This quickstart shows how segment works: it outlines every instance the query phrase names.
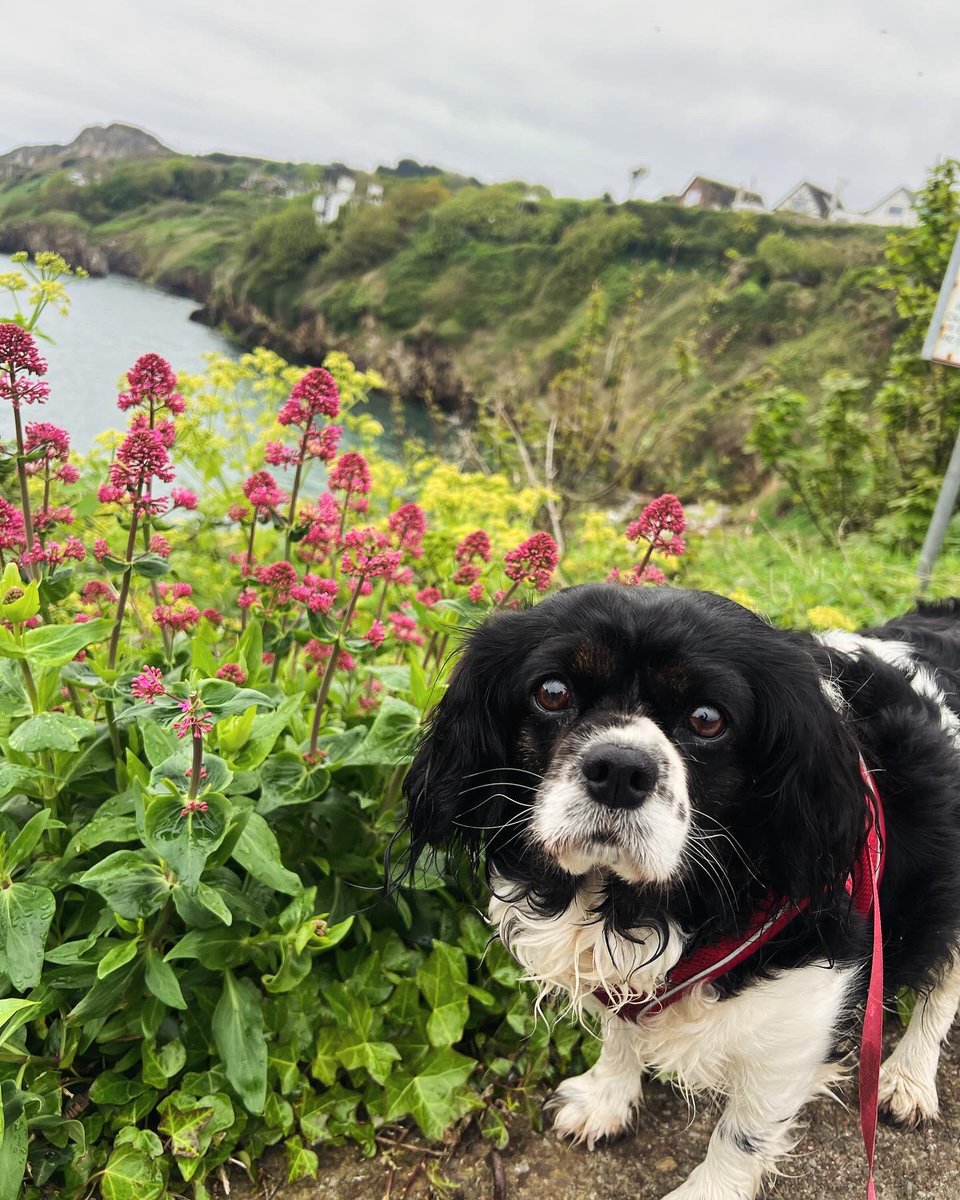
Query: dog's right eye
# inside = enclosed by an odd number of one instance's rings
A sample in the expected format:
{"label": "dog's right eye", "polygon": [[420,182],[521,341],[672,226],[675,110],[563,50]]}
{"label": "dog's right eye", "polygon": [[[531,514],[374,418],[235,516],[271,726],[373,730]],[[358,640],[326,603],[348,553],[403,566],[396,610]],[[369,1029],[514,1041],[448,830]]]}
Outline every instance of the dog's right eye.
{"label": "dog's right eye", "polygon": [[535,699],[540,708],[548,712],[559,712],[569,708],[573,701],[572,693],[565,683],[557,679],[549,679],[540,684],[535,693]]}

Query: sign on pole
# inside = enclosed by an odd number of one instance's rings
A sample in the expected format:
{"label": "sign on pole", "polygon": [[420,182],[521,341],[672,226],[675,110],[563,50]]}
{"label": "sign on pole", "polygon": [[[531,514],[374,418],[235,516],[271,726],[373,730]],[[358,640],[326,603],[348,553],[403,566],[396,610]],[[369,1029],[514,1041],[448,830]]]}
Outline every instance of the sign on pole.
{"label": "sign on pole", "polygon": [[[960,367],[960,232],[958,234],[921,354],[924,359],[939,364]],[[960,488],[960,433],[959,431],[922,549],[918,572],[921,593],[929,583],[934,564],[942,546]]]}

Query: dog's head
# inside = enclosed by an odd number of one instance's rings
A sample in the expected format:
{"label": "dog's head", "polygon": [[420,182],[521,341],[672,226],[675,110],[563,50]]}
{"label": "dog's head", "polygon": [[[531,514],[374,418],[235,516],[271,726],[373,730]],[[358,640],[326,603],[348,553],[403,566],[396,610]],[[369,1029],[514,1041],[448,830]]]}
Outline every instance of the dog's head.
{"label": "dog's head", "polygon": [[559,592],[530,609],[495,615],[469,637],[410,771],[406,786],[413,855],[434,844],[486,856],[488,867],[509,879],[578,878],[597,868],[628,885],[674,891],[712,870],[793,899],[818,894],[846,876],[862,834],[863,804],[856,750],[824,688],[809,644],[771,627],[747,609],[710,593],[669,589],[590,585]]}

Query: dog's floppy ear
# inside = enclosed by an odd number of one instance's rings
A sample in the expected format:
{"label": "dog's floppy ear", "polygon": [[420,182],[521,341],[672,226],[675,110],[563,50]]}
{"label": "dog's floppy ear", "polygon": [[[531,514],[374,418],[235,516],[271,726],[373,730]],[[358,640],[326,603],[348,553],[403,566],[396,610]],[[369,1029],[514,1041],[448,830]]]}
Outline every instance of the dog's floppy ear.
{"label": "dog's floppy ear", "polygon": [[751,814],[755,821],[756,852],[763,864],[765,883],[779,894],[794,900],[815,899],[842,885],[853,866],[865,832],[866,808],[858,749],[806,648],[784,634],[777,661],[763,664],[752,674],[757,708],[753,757],[756,767]]}
{"label": "dog's floppy ear", "polygon": [[460,845],[475,862],[482,842],[483,809],[477,798],[483,796],[482,789],[466,793],[466,789],[480,785],[486,777],[480,772],[490,772],[506,763],[509,748],[506,743],[510,723],[510,676],[516,665],[516,655],[511,653],[507,635],[518,614],[496,615],[471,634],[452,673],[446,693],[434,709],[403,787],[408,804],[406,822],[411,834],[411,865],[428,846]]}

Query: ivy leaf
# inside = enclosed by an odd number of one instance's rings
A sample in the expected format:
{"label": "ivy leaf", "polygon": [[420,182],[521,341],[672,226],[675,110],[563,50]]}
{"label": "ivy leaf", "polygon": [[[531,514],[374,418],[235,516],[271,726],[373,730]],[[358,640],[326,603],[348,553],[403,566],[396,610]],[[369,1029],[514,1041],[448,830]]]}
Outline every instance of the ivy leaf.
{"label": "ivy leaf", "polygon": [[301,1138],[297,1136],[286,1141],[288,1167],[287,1176],[287,1182],[292,1182],[304,1178],[316,1179],[318,1174],[319,1161],[317,1153],[305,1147]]}
{"label": "ivy leaf", "polygon": [[396,1047],[387,1042],[371,1042],[346,1032],[337,1050],[337,1056],[344,1067],[351,1071],[362,1069],[366,1070],[372,1079],[383,1086],[389,1076],[393,1063],[399,1061],[401,1056]]}
{"label": "ivy leaf", "polygon": [[49,888],[27,883],[14,882],[0,889],[0,974],[6,974],[15,989],[22,992],[37,986],[40,982],[46,938],[56,910],[56,900]]}
{"label": "ivy leaf", "polygon": [[417,973],[416,979],[422,995],[432,1010],[427,1022],[427,1033],[432,1046],[450,1046],[461,1039],[469,1013],[466,958],[463,950],[435,940],[433,952]]}
{"label": "ivy leaf", "polygon": [[416,1074],[396,1073],[386,1083],[386,1117],[389,1122],[405,1115],[411,1115],[427,1137],[439,1139],[450,1125],[473,1107],[473,1098],[463,1094],[462,1089],[475,1067],[475,1062],[447,1047],[433,1051]]}
{"label": "ivy leaf", "polygon": [[114,1150],[107,1162],[100,1179],[100,1187],[104,1200],[154,1200],[162,1194],[164,1186],[160,1164],[141,1150],[126,1144]]}
{"label": "ivy leaf", "polygon": [[174,870],[185,888],[192,890],[196,888],[209,855],[218,848],[226,835],[232,811],[230,803],[220,793],[212,792],[204,794],[205,811],[184,812],[184,798],[180,796],[147,796],[144,818],[144,839],[150,848]]}
{"label": "ivy leaf", "polygon": [[297,875],[283,866],[279,844],[275,835],[263,817],[256,813],[251,813],[232,852],[232,857],[255,878],[274,890],[293,897],[303,891],[303,884]]}
{"label": "ivy leaf", "polygon": [[226,971],[223,976],[223,988],[213,1016],[212,1027],[215,1043],[228,1079],[237,1092],[246,1108],[253,1113],[262,1113],[266,1098],[267,1076],[267,1054],[263,1023],[262,995],[249,979],[236,980],[231,971]]}

